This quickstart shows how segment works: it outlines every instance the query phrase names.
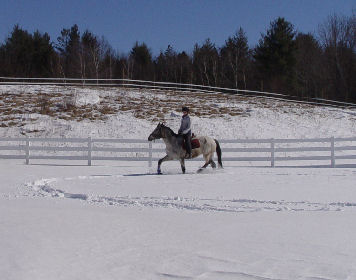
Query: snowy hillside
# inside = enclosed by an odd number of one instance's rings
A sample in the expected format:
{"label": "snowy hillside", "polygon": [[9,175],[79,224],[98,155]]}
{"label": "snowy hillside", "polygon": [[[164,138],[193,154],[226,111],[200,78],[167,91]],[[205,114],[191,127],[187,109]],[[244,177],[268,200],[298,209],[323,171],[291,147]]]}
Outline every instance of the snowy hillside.
{"label": "snowy hillside", "polygon": [[347,110],[294,103],[263,98],[228,95],[185,92],[135,90],[115,88],[86,88],[43,86],[0,86],[0,103],[1,121],[0,137],[27,135],[31,136],[66,137],[140,138],[146,139],[158,121],[164,121],[174,130],[178,130],[180,119],[180,109],[182,105],[190,105],[194,132],[219,138],[229,139],[236,138],[294,138],[319,137],[347,137],[356,135],[356,110]]}
{"label": "snowy hillside", "polygon": [[[162,165],[163,175],[154,174],[156,166],[149,168],[146,162],[105,161],[88,166],[76,161],[37,161],[26,166],[22,160],[0,160],[0,276],[7,280],[129,279],[290,280],[356,280],[356,219],[356,168],[290,168],[242,167],[232,163],[217,171],[210,168],[199,174],[195,173],[202,161],[186,161],[187,173],[182,176],[178,162],[169,162]],[[233,96],[134,90],[125,89],[0,86],[0,137],[17,136],[131,138],[146,139],[158,121],[164,121],[176,131],[180,121],[180,108],[182,104],[191,106],[194,131],[221,139],[242,138],[346,137],[355,136],[356,111],[289,103],[270,99]]]}

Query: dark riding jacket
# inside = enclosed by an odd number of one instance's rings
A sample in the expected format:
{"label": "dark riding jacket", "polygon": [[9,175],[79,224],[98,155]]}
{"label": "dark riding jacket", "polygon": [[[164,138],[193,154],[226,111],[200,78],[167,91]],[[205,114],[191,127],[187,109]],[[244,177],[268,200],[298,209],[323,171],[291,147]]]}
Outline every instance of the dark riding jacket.
{"label": "dark riding jacket", "polygon": [[180,133],[186,135],[184,134],[189,134],[190,136],[191,132],[191,123],[189,115],[184,115],[186,116],[182,116],[181,123],[181,125],[178,131],[179,135]]}

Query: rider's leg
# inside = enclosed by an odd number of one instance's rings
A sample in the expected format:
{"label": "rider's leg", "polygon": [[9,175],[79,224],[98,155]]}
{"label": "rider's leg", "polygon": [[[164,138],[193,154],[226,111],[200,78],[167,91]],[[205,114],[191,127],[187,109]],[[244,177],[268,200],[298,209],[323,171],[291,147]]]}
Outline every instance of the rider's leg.
{"label": "rider's leg", "polygon": [[190,133],[189,133],[185,135],[184,135],[186,146],[186,148],[187,158],[191,158],[192,156],[191,140],[192,138]]}

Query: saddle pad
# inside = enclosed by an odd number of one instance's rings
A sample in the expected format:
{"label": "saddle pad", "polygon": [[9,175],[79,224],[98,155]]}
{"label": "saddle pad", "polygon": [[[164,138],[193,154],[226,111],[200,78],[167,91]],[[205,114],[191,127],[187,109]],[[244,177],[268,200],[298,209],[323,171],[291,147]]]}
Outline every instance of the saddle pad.
{"label": "saddle pad", "polygon": [[200,147],[200,143],[198,139],[192,139],[191,142],[192,149],[195,149]]}
{"label": "saddle pad", "polygon": [[[194,149],[198,148],[200,147],[200,143],[198,139],[195,138],[191,140],[191,148]],[[183,141],[182,146],[185,150],[186,148],[186,143],[184,142]]]}

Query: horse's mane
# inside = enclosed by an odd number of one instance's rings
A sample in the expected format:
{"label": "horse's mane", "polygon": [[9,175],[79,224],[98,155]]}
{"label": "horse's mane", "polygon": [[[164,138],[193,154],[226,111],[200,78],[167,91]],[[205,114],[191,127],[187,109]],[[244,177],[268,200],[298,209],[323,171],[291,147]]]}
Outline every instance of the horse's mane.
{"label": "horse's mane", "polygon": [[169,134],[170,132],[172,136],[177,136],[177,134],[169,127],[165,125],[162,126],[167,129],[169,132]]}

